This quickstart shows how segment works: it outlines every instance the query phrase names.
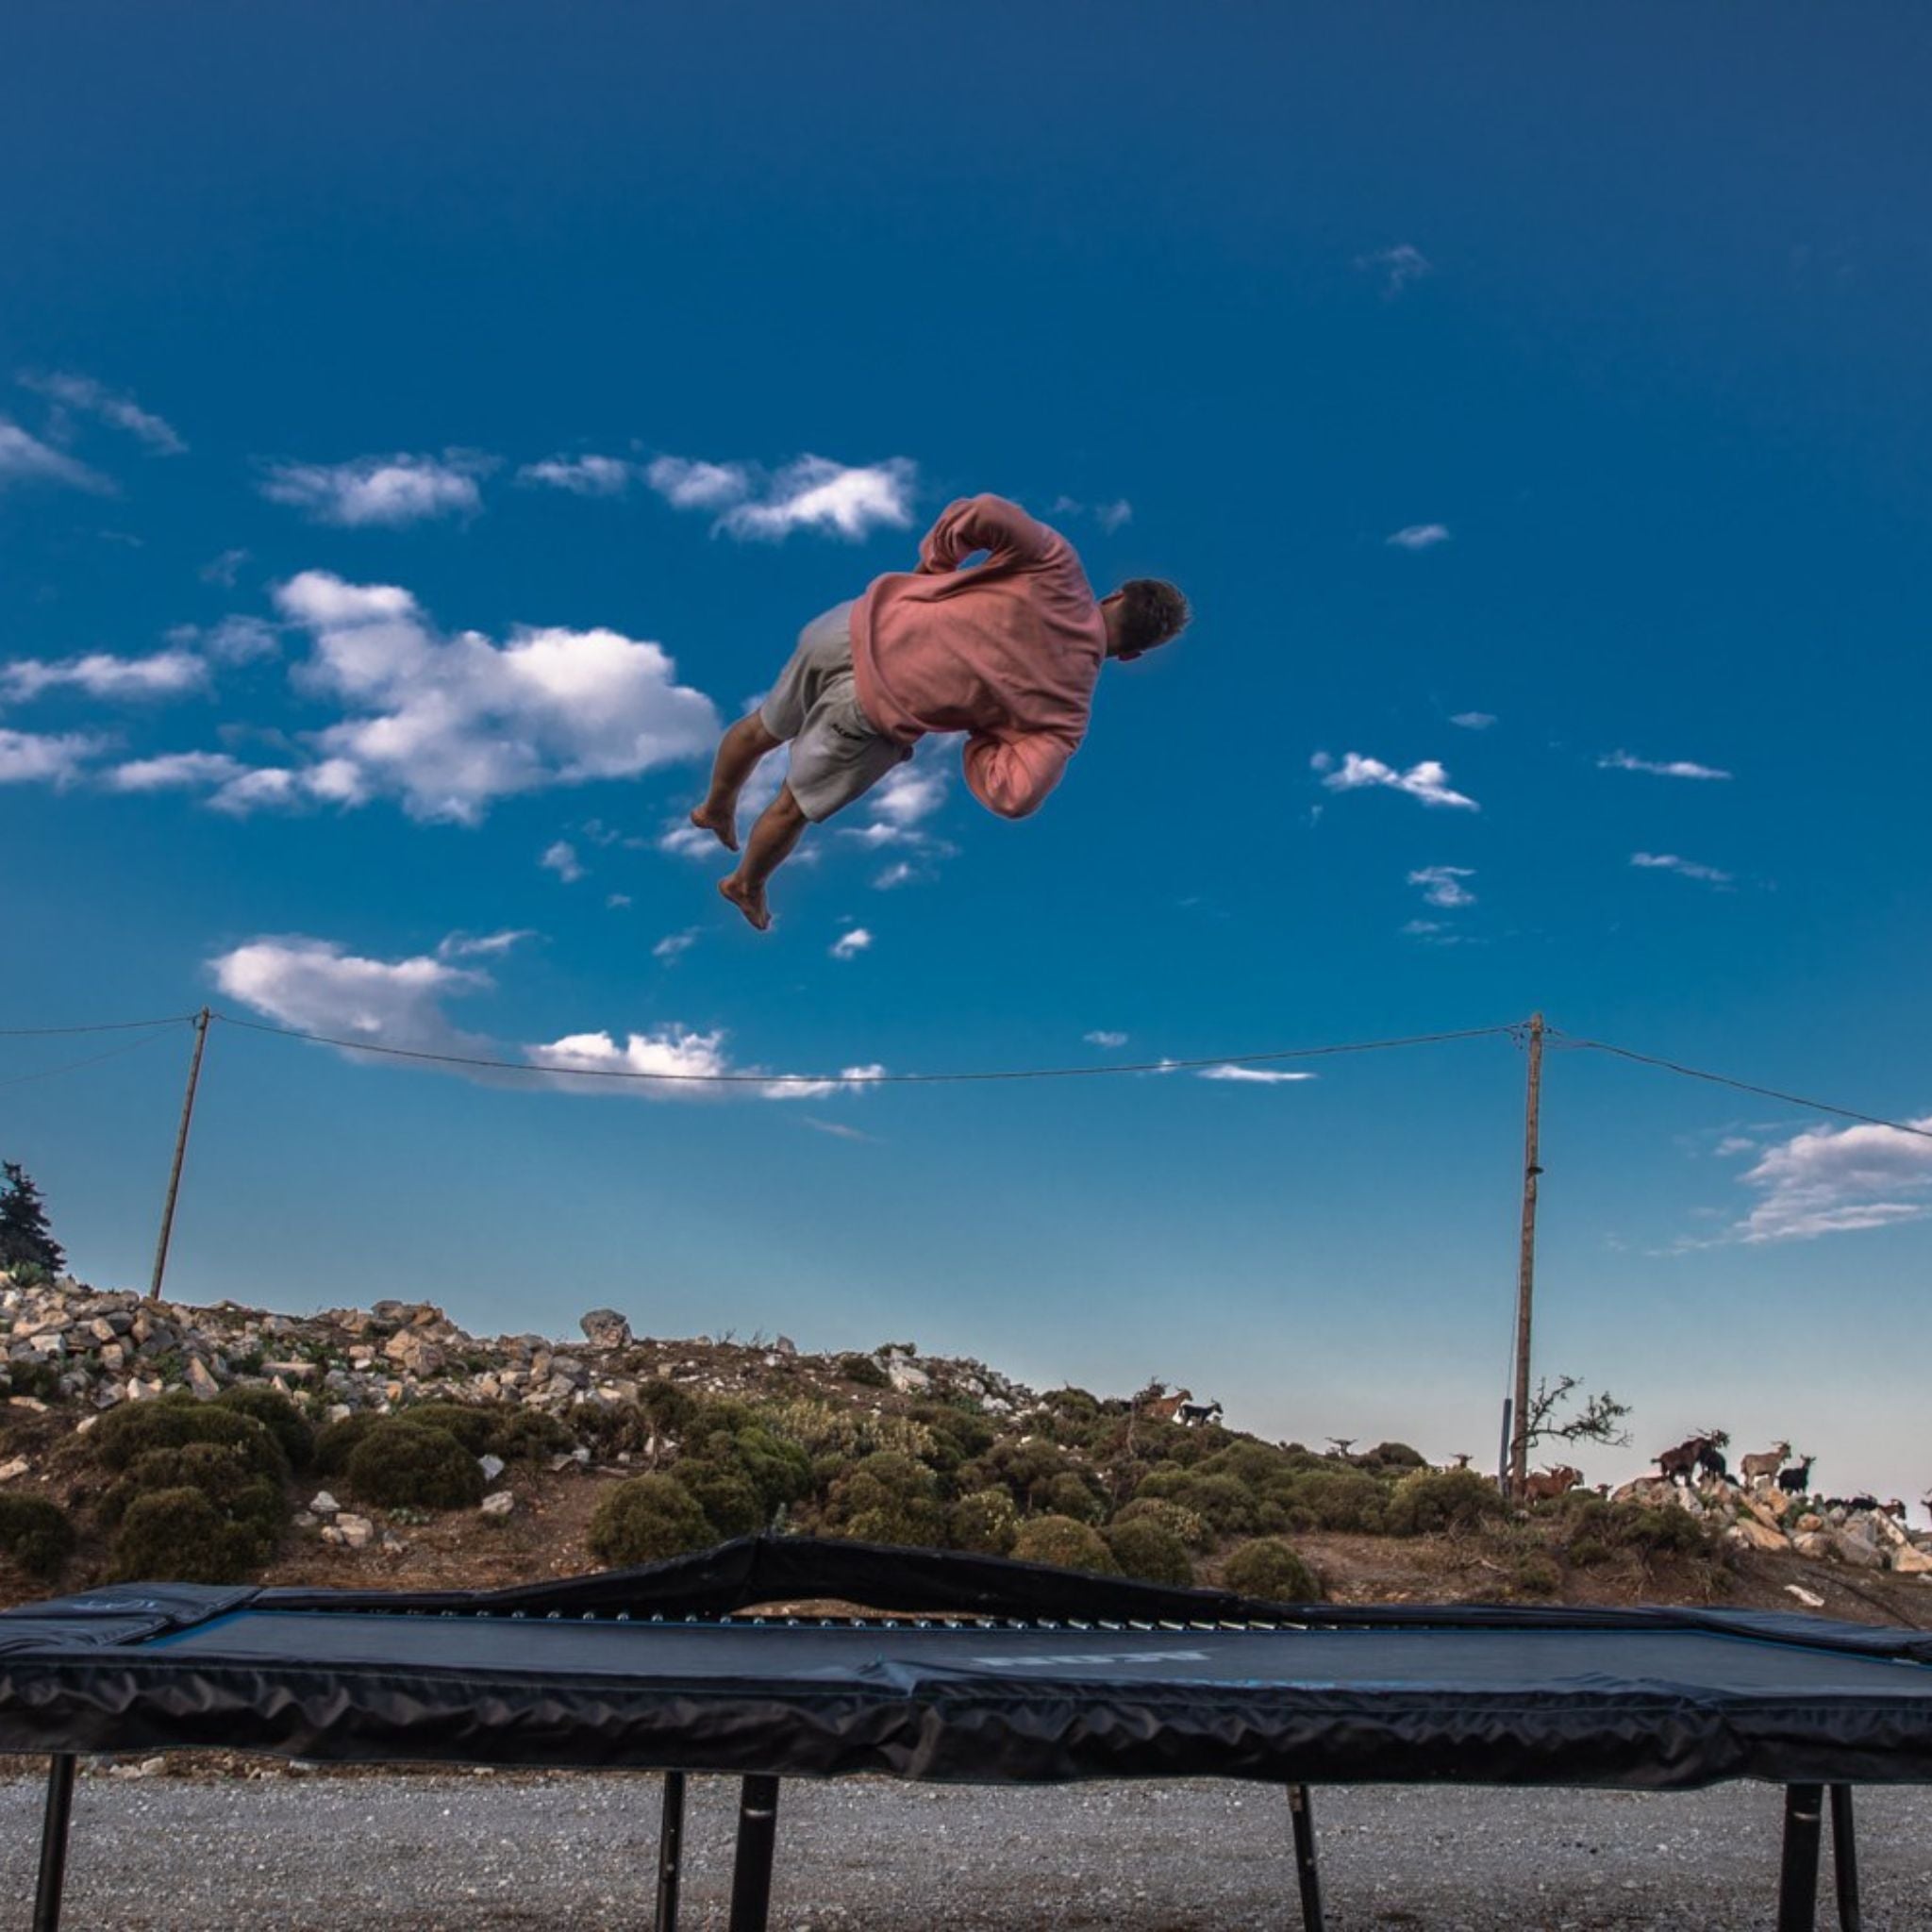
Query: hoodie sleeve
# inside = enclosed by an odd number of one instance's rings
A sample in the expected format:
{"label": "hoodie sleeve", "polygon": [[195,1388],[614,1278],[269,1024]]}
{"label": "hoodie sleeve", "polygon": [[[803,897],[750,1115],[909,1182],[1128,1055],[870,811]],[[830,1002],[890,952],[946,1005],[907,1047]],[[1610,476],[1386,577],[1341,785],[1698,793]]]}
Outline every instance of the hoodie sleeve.
{"label": "hoodie sleeve", "polygon": [[989,552],[988,568],[1042,560],[1061,541],[1051,528],[1028,515],[1021,507],[994,494],[987,493],[955,501],[941,514],[921,546],[921,570],[928,574],[952,571],[962,557],[982,549]]}
{"label": "hoodie sleeve", "polygon": [[1076,745],[1056,732],[1006,730],[973,734],[963,749],[964,774],[969,788],[979,801],[994,813],[1011,820],[1026,816],[1037,809],[1060,778]]}

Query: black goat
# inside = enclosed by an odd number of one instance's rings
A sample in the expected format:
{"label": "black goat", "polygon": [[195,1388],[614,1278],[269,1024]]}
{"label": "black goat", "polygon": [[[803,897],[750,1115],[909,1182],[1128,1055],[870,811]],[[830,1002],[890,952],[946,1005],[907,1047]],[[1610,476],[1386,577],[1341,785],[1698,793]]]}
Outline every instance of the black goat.
{"label": "black goat", "polygon": [[1807,1455],[1798,1462],[1779,1473],[1776,1478],[1779,1489],[1787,1494],[1797,1495],[1807,1493],[1809,1485],[1809,1473],[1816,1457]]}

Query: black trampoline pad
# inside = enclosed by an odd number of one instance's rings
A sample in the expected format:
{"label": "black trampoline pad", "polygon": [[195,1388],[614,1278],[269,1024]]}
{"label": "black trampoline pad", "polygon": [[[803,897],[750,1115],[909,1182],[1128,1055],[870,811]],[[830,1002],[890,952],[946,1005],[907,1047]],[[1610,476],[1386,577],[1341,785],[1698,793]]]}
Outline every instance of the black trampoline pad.
{"label": "black trampoline pad", "polygon": [[1546,1695],[1674,1692],[1720,1697],[1873,1697],[1932,1707],[1932,1666],[1698,1630],[1352,1629],[1155,1631],[663,1623],[242,1609],[141,1647],[174,1657],[402,1670],[435,1669],[525,1677],[608,1675],[636,1684],[727,1681],[783,1689],[978,1680],[1079,1682],[1098,1690],[1188,1684],[1244,1690]]}

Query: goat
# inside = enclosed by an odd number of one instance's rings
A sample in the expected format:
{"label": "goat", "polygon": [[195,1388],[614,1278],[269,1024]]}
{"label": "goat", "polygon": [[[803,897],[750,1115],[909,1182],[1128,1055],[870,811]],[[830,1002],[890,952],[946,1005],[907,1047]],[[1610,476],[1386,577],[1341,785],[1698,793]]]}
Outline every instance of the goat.
{"label": "goat", "polygon": [[1222,1404],[1216,1402],[1203,1405],[1191,1402],[1182,1402],[1174,1419],[1187,1427],[1220,1424],[1223,1413]]}
{"label": "goat", "polygon": [[1810,1471],[1816,1457],[1807,1454],[1790,1467],[1781,1471],[1775,1477],[1778,1488],[1788,1495],[1800,1495],[1808,1492]]}
{"label": "goat", "polygon": [[1690,1480],[1701,1454],[1711,1446],[1707,1438],[1693,1437],[1659,1454],[1654,1458],[1662,1476],[1672,1482]]}
{"label": "goat", "polygon": [[1881,1507],[1883,1512],[1900,1523],[1906,1522],[1907,1515],[1907,1507],[1902,1499],[1894,1498],[1887,1501]]}
{"label": "goat", "polygon": [[1788,1441],[1780,1441],[1774,1448],[1767,1452],[1745,1455],[1740,1460],[1740,1474],[1746,1485],[1754,1484],[1762,1479],[1774,1478],[1791,1453],[1791,1444]]}
{"label": "goat", "polygon": [[1574,1468],[1559,1465],[1526,1476],[1524,1488],[1524,1500],[1531,1503],[1559,1498],[1583,1481],[1582,1473]]}
{"label": "goat", "polygon": [[1168,1422],[1175,1421],[1182,1407],[1191,1401],[1191,1391],[1183,1388],[1173,1394],[1149,1399],[1141,1405],[1140,1414],[1151,1420]]}
{"label": "goat", "polygon": [[1721,1482],[1728,1482],[1730,1478],[1726,1461],[1718,1445],[1717,1438],[1713,1437],[1706,1441],[1696,1457],[1696,1467],[1702,1474]]}

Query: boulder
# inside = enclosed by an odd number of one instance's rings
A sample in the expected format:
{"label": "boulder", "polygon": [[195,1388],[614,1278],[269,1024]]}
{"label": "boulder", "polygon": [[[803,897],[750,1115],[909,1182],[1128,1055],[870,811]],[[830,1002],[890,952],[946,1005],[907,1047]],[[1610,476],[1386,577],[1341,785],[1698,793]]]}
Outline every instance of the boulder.
{"label": "boulder", "polygon": [[893,1355],[886,1363],[888,1377],[893,1389],[904,1393],[922,1392],[930,1389],[931,1375],[908,1359]]}
{"label": "boulder", "polygon": [[1884,1557],[1874,1542],[1844,1530],[1825,1533],[1833,1554],[1841,1561],[1853,1567],[1864,1569],[1880,1569],[1884,1567]]}
{"label": "boulder", "polygon": [[384,1346],[384,1356],[419,1378],[436,1374],[442,1368],[445,1357],[442,1350],[414,1328],[404,1328],[391,1335]]}
{"label": "boulder", "polygon": [[599,1307],[581,1316],[579,1326],[592,1346],[609,1349],[622,1349],[632,1342],[632,1332],[627,1319],[616,1310]]}
{"label": "boulder", "polygon": [[514,1507],[514,1496],[508,1490],[496,1491],[485,1496],[480,1506],[480,1512],[487,1517],[501,1519],[510,1514]]}
{"label": "boulder", "polygon": [[1904,1543],[1892,1549],[1890,1558],[1890,1568],[1896,1574],[1913,1575],[1932,1575],[1932,1554],[1909,1543]]}
{"label": "boulder", "polygon": [[372,1520],[358,1515],[344,1513],[338,1516],[334,1524],[325,1532],[325,1536],[352,1549],[361,1549],[367,1547],[375,1538],[375,1530]]}
{"label": "boulder", "polygon": [[1806,1607],[1812,1609],[1823,1608],[1824,1602],[1824,1597],[1798,1584],[1787,1584],[1785,1590]]}
{"label": "boulder", "polygon": [[1792,1540],[1792,1547],[1802,1556],[1812,1560],[1823,1560],[1835,1553],[1832,1535],[1828,1530],[1820,1529],[1809,1531],[1799,1531]]}
{"label": "boulder", "polygon": [[1727,1539],[1740,1544],[1764,1551],[1785,1551],[1790,1547],[1783,1532],[1766,1524],[1750,1515],[1744,1515],[1725,1533]]}
{"label": "boulder", "polygon": [[332,1518],[340,1513],[340,1505],[331,1492],[321,1491],[313,1497],[308,1506],[309,1510],[318,1517]]}
{"label": "boulder", "polygon": [[486,1454],[477,1458],[486,1482],[492,1482],[502,1475],[507,1465],[502,1458],[492,1454]]}
{"label": "boulder", "polygon": [[220,1391],[220,1384],[207,1365],[197,1357],[191,1357],[188,1361],[186,1378],[189,1389],[199,1401],[211,1401]]}

